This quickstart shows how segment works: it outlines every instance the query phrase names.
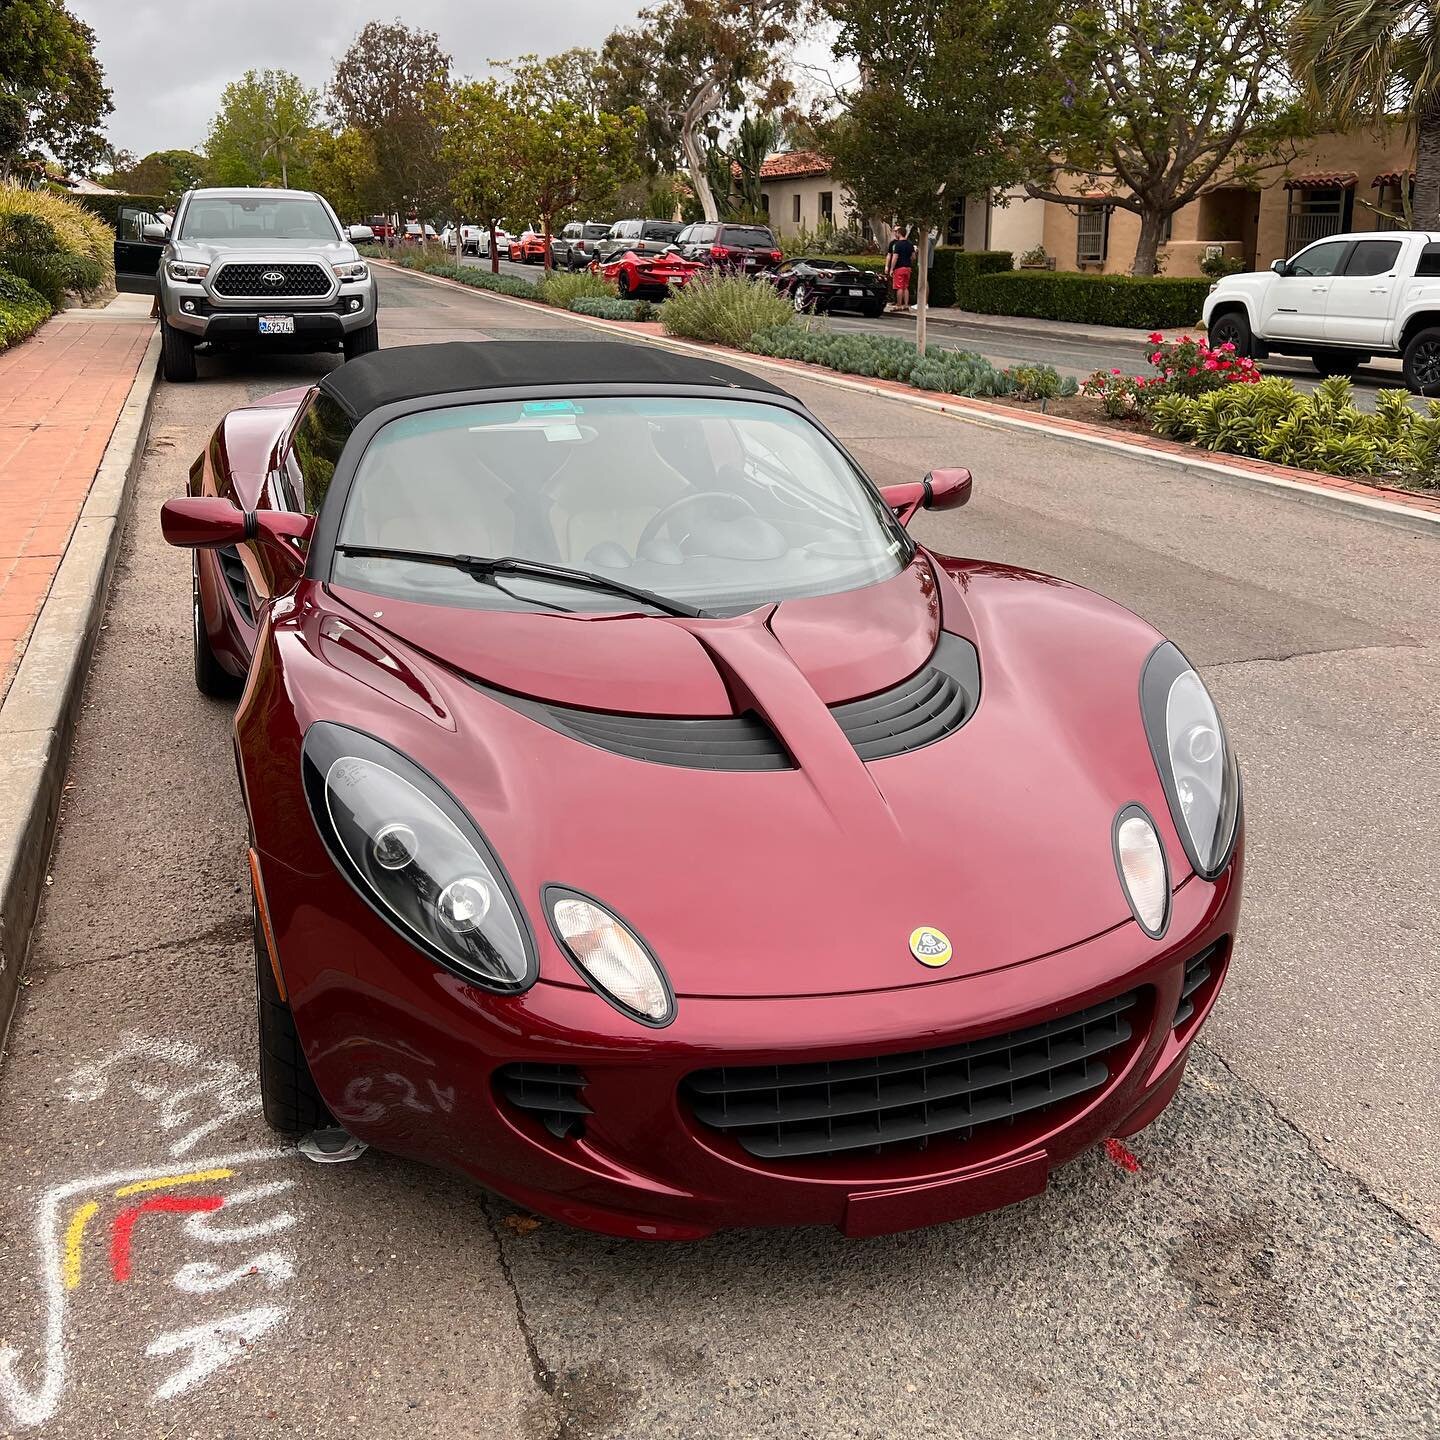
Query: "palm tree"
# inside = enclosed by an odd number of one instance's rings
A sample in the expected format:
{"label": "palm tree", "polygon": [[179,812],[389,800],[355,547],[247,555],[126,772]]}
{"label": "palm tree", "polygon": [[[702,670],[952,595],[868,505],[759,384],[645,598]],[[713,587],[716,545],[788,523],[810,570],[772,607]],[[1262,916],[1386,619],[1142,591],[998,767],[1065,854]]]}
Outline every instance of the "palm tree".
{"label": "palm tree", "polygon": [[1373,122],[1401,112],[1418,143],[1412,222],[1418,229],[1440,229],[1440,9],[1435,0],[1302,0],[1295,21],[1290,65],[1296,78],[1322,110],[1353,122]]}

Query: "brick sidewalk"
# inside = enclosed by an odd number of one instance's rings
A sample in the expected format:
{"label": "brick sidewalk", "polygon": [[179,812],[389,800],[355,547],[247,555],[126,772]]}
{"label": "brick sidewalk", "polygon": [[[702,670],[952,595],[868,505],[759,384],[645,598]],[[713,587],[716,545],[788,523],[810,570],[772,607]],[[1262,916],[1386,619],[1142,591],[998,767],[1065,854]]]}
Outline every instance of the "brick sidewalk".
{"label": "brick sidewalk", "polygon": [[133,303],[103,309],[72,311],[50,321],[29,340],[0,355],[0,700],[8,689],[37,616],[46,597],[152,333],[152,323],[137,316]]}

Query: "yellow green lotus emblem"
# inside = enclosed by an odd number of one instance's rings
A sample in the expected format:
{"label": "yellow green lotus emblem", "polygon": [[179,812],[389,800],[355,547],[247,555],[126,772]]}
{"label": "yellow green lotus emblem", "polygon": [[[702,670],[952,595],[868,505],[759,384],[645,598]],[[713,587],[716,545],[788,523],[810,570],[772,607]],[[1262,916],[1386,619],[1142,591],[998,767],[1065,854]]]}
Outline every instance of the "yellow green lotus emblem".
{"label": "yellow green lotus emblem", "polygon": [[947,964],[953,956],[953,949],[947,935],[933,927],[923,926],[911,931],[909,944],[912,955],[922,964],[937,969]]}

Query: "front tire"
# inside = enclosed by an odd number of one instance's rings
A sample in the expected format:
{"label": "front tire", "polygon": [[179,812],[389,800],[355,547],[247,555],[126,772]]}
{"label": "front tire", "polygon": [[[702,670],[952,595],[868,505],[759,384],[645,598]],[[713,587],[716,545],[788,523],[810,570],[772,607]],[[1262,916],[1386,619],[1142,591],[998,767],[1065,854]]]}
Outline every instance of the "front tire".
{"label": "front tire", "polygon": [[259,1048],[258,1063],[263,1112],[267,1123],[279,1133],[300,1134],[333,1126],[335,1122],[318,1092],[296,1032],[290,1006],[281,998],[270,960],[257,905],[252,903],[252,928],[255,959]]}
{"label": "front tire", "polygon": [[196,379],[195,339],[189,335],[174,329],[164,318],[162,313],[160,325],[162,345],[162,375],[167,382],[178,383],[190,382]]}
{"label": "front tire", "polygon": [[1236,358],[1253,357],[1253,335],[1246,315],[1243,311],[1233,310],[1220,315],[1209,328],[1209,343],[1213,349],[1227,343],[1233,344]]}
{"label": "front tire", "polygon": [[345,358],[349,360],[361,355],[379,350],[378,321],[373,320],[369,325],[346,334],[343,341]]}
{"label": "front tire", "polygon": [[1414,393],[1425,396],[1440,396],[1440,328],[1431,327],[1418,331],[1406,345],[1403,358],[1403,374],[1406,385]]}
{"label": "front tire", "polygon": [[1318,373],[1327,377],[1354,375],[1370,357],[1359,353],[1336,349],[1326,349],[1313,352],[1311,359]]}

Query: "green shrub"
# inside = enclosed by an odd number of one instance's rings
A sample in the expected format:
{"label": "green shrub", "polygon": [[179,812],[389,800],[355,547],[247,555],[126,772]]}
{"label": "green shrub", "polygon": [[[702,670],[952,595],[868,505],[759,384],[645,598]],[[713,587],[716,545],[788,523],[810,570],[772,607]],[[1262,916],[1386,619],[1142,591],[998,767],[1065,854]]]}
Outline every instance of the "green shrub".
{"label": "green shrub", "polygon": [[1140,329],[1162,329],[1196,324],[1211,282],[1204,278],[1137,277],[1018,269],[1010,273],[974,275],[959,282],[954,304],[962,309],[977,312]]}
{"label": "green shrub", "polygon": [[[18,224],[22,233],[38,234],[34,221],[43,224],[54,242],[46,241],[47,252],[92,260],[101,267],[101,279],[96,289],[114,287],[114,231],[93,213],[71,200],[43,191],[26,190],[12,185],[0,185],[0,233],[14,233]],[[25,247],[28,252],[37,248],[27,240]]]}
{"label": "green shrub", "polygon": [[165,197],[154,195],[105,194],[101,195],[87,194],[74,196],[75,204],[96,215],[113,228],[117,226],[120,207],[135,207],[157,215],[168,206]]}
{"label": "green shrub", "polygon": [[58,253],[28,253],[0,248],[0,264],[13,274],[24,280],[45,298],[53,310],[61,309],[68,293],[90,295],[100,290],[104,283],[105,273],[99,262],[87,256],[75,256]]}
{"label": "green shrub", "polygon": [[936,306],[970,308],[958,296],[979,277],[1010,272],[1013,268],[1013,254],[1009,251],[967,251],[950,247],[937,247],[929,281],[929,303]]}
{"label": "green shrub", "polygon": [[791,304],[768,284],[736,276],[703,275],[695,279],[665,301],[662,317],[666,332],[675,336],[743,348],[757,332],[787,323],[794,317]]}
{"label": "green shrub", "polygon": [[504,274],[494,274],[487,269],[469,265],[459,266],[446,257],[446,253],[430,247],[389,250],[379,247],[366,246],[364,253],[371,258],[388,260],[402,268],[420,271],[457,281],[470,287],[532,300],[539,298],[534,282]]}
{"label": "green shrub", "polygon": [[857,228],[838,229],[833,223],[823,222],[813,230],[803,225],[791,235],[776,235],[779,246],[786,257],[813,255],[851,256],[865,251],[869,243],[864,233]]}
{"label": "green shrub", "polygon": [[900,381],[921,389],[970,397],[1010,396],[1024,400],[1074,395],[1078,387],[1072,377],[1062,377],[1051,367],[1041,365],[999,369],[977,353],[929,346],[922,357],[913,344],[898,337],[849,332],[841,333],[795,324],[777,326],[754,335],[746,348],[753,353],[780,358],[794,359],[862,377]]}
{"label": "green shrub", "polygon": [[24,280],[0,268],[0,351],[31,335],[51,314],[51,307],[45,298]]}
{"label": "green shrub", "polygon": [[1308,396],[1287,379],[1269,377],[1255,384],[1228,387],[1197,396],[1169,395],[1155,402],[1148,415],[1156,433],[1211,449],[1333,475],[1371,477],[1424,488],[1440,485],[1440,401],[1431,401],[1424,412],[1416,409],[1405,390],[1378,391],[1373,415],[1354,405],[1352,384],[1344,377],[1327,378]]}
{"label": "green shrub", "polygon": [[553,271],[549,277],[540,279],[535,286],[537,297],[546,303],[561,308],[569,308],[573,300],[584,298],[618,298],[615,286],[598,275],[592,274],[587,271],[569,272]]}
{"label": "green shrub", "polygon": [[605,319],[625,321],[652,321],[662,314],[661,306],[644,299],[636,300],[582,296],[570,301],[567,308],[573,312]]}

